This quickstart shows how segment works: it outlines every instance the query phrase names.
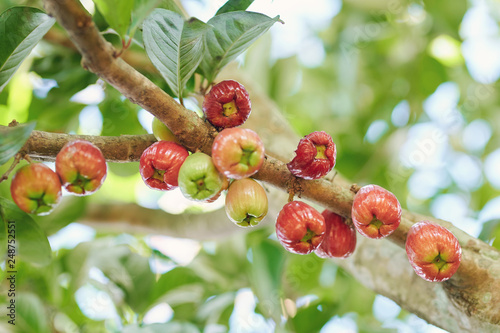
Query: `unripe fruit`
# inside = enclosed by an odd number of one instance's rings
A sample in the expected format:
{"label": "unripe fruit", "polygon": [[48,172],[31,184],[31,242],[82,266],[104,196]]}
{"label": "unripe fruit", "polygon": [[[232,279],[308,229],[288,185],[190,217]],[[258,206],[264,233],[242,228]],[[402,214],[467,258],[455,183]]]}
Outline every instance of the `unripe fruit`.
{"label": "unripe fruit", "polygon": [[212,161],[211,157],[201,152],[197,152],[187,157],[179,171],[178,180],[180,190],[185,197],[197,201],[204,201],[213,197],[221,190],[223,183],[223,176],[219,174]]}
{"label": "unripe fruit", "polygon": [[301,139],[296,150],[296,157],[290,162],[287,165],[290,172],[297,177],[308,179],[318,179],[325,176],[335,166],[336,158],[336,147],[332,140],[331,136],[322,131],[320,132],[313,132]]}
{"label": "unripe fruit", "polygon": [[335,213],[325,209],[322,213],[322,215],[325,219],[326,231],[323,240],[315,252],[319,257],[326,258],[332,257],[343,258],[347,258],[354,252],[356,245],[356,232],[354,226],[346,224],[346,219]]}
{"label": "unripe fruit", "polygon": [[354,198],[351,215],[354,225],[359,233],[369,238],[378,239],[388,236],[396,230],[400,223],[402,210],[399,202],[393,194],[380,186],[374,185],[368,185],[361,188],[356,194]]}
{"label": "unripe fruit", "polygon": [[189,155],[188,151],[182,146],[176,143],[168,141],[158,141],[145,149],[140,158],[140,173],[143,180],[147,186],[153,189],[161,190],[165,191],[175,189],[178,185],[178,179],[179,169]]}
{"label": "unripe fruit", "polygon": [[60,201],[61,195],[61,183],[58,175],[47,166],[41,163],[33,163],[22,167],[18,170],[12,180],[10,189],[12,197],[14,201],[20,209],[28,213],[39,215],[46,215],[50,213]]}
{"label": "unripe fruit", "polygon": [[265,155],[264,150],[264,146],[257,133],[249,129],[235,128],[228,128],[220,132],[214,140],[212,148],[212,158],[214,163],[218,170],[228,178],[239,179],[248,177],[256,173],[260,168],[264,160]]}
{"label": "unripe fruit", "polygon": [[265,217],[268,211],[268,201],[266,192],[262,186],[256,181],[250,178],[246,178],[238,180],[234,180],[229,187],[226,197],[225,206],[226,213],[230,220],[241,227],[255,226]]}
{"label": "unripe fruit", "polygon": [[205,96],[202,108],[207,120],[213,125],[218,128],[226,128],[239,126],[245,122],[251,111],[251,105],[248,93],[242,85],[233,80],[225,80],[213,86],[209,93]]}
{"label": "unripe fruit", "polygon": [[154,117],[152,123],[152,128],[153,134],[158,141],[162,140],[167,141],[171,141],[176,143],[180,143],[177,139],[167,126],[161,122],[158,118]]}
{"label": "unripe fruit", "polygon": [[325,231],[326,230],[324,217],[314,208],[301,201],[292,201],[284,205],[278,216],[276,222],[276,235],[281,244],[290,252],[298,254],[307,254],[315,250],[323,240]]}
{"label": "unripe fruit", "polygon": [[443,227],[429,221],[422,221],[413,225],[408,232],[405,246],[409,262],[413,268],[417,275],[428,281],[435,282],[439,282],[447,280],[457,271],[461,261],[461,247],[457,239],[450,231]]}
{"label": "unripe fruit", "polygon": [[104,182],[107,174],[107,166],[106,161],[100,149],[90,142],[83,140],[75,140],[65,144],[56,157],[55,165],[56,171],[60,178],[62,184],[69,193],[80,196],[90,195],[99,189]]}

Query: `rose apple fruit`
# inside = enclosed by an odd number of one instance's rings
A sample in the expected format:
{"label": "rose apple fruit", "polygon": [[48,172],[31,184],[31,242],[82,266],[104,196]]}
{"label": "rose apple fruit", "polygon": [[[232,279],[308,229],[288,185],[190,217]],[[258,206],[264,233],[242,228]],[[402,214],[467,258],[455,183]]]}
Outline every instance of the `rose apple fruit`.
{"label": "rose apple fruit", "polygon": [[377,185],[366,185],[357,192],[354,198],[351,215],[354,225],[359,233],[369,238],[378,239],[388,236],[396,230],[400,223],[402,210],[399,202],[393,194],[385,189]]}
{"label": "rose apple fruit", "polygon": [[318,179],[325,176],[335,166],[336,160],[336,147],[332,140],[331,136],[323,131],[318,132],[313,132],[301,139],[295,152],[296,154],[293,160],[288,163],[287,166],[290,172],[297,177],[308,179]]}
{"label": "rose apple fruit", "polygon": [[245,178],[238,180],[234,180],[230,185],[226,196],[225,205],[226,214],[230,220],[239,226],[244,227],[255,226],[265,217],[268,211],[268,200],[266,192],[262,186],[256,181],[250,178]]}
{"label": "rose apple fruit", "polygon": [[162,140],[167,141],[171,141],[176,143],[180,143],[179,142],[175,136],[167,126],[161,122],[158,118],[154,117],[152,123],[152,128],[153,134],[158,141]]}
{"label": "rose apple fruit", "polygon": [[277,217],[276,224],[276,234],[278,239],[285,249],[292,253],[301,254],[309,254],[317,248],[323,240],[326,229],[324,217],[315,209],[306,203],[299,201],[291,201],[284,205]]}
{"label": "rose apple fruit", "polygon": [[11,194],[14,201],[20,209],[28,213],[39,215],[46,215],[50,213],[60,201],[61,195],[61,183],[58,175],[47,166],[41,163],[33,163],[22,167],[17,171],[12,180],[10,188]]}
{"label": "rose apple fruit", "polygon": [[354,226],[347,224],[345,218],[331,211],[325,209],[322,214],[325,220],[326,231],[322,242],[315,251],[318,256],[324,258],[334,257],[341,258],[347,258],[354,252],[356,245],[356,231]]}
{"label": "rose apple fruit", "polygon": [[100,149],[90,142],[83,140],[75,140],[65,144],[56,157],[55,166],[56,172],[59,176],[63,187],[69,192],[75,195],[81,196],[90,195],[99,189],[104,182],[107,174],[107,166],[106,161]]}
{"label": "rose apple fruit", "polygon": [[229,178],[236,179],[240,179],[248,177],[254,174],[260,169],[265,157],[264,146],[257,133],[249,129],[235,128],[228,128],[221,131],[214,140],[212,148],[212,158],[215,165],[220,172]]}
{"label": "rose apple fruit", "polygon": [[439,282],[447,280],[457,271],[461,261],[461,247],[455,236],[447,229],[429,221],[420,221],[412,226],[408,232],[405,246],[408,259],[416,274],[428,281],[435,282]]}
{"label": "rose apple fruit", "polygon": [[245,122],[251,111],[251,103],[246,89],[240,84],[233,80],[224,80],[213,86],[209,93],[204,98],[202,108],[206,118],[211,124],[218,128],[226,128],[239,126]]}
{"label": "rose apple fruit", "polygon": [[143,180],[149,188],[166,191],[174,189],[178,186],[178,179],[179,169],[189,155],[188,151],[182,146],[176,143],[169,141],[158,141],[145,149],[140,158],[140,173]]}
{"label": "rose apple fruit", "polygon": [[214,165],[210,156],[201,152],[197,152],[187,157],[179,170],[178,179],[179,188],[185,197],[196,201],[204,201],[217,195],[220,191],[223,185],[223,176],[219,173]]}

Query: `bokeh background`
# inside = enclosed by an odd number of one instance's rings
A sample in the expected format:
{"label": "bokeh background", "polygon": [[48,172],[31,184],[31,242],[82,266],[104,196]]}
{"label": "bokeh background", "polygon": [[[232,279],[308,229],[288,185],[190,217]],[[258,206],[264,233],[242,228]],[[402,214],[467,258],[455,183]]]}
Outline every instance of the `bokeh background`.
{"label": "bokeh background", "polygon": [[[332,135],[338,149],[336,171],[359,184],[374,183],[389,188],[407,209],[451,221],[454,225],[500,249],[500,122],[498,84],[500,73],[500,2],[489,0],[460,1],[348,0],[255,0],[249,9],[271,16],[279,15],[286,24],[276,24],[238,60],[238,70],[246,73],[275,103],[300,137],[321,129]],[[56,213],[36,220],[48,235],[53,254],[51,263],[42,267],[20,262],[18,319],[21,332],[142,332],[137,325],[141,323],[167,331],[192,332],[272,332],[283,323],[290,332],[442,332],[387,299],[367,289],[330,261],[287,254],[276,242],[269,227],[210,241],[114,231],[109,233],[79,222],[92,203],[129,203],[174,214],[215,211],[223,206],[223,199],[211,205],[198,205],[183,199],[179,192],[157,193],[146,188],[139,176],[137,163],[110,164],[107,181],[99,192],[89,198],[67,198]],[[64,41],[64,32],[55,27],[35,49],[0,96],[0,124],[7,125],[13,118],[20,122],[36,120],[38,130],[80,134],[111,135],[151,133],[152,116],[80,67],[80,55]],[[207,21],[225,1],[184,0],[180,3],[189,15]],[[162,88],[168,88],[137,44],[130,51],[138,68]],[[90,0],[82,1],[103,32],[107,25]],[[39,1],[1,1],[0,11],[15,5],[42,7]],[[281,303],[268,305],[262,295],[272,289]],[[9,180],[0,184],[0,195],[9,199]],[[187,106],[199,112],[199,106],[188,100]],[[118,42],[113,34],[105,34],[110,41]],[[6,293],[0,293],[0,301],[6,301]],[[0,167],[2,175],[9,164]]]}

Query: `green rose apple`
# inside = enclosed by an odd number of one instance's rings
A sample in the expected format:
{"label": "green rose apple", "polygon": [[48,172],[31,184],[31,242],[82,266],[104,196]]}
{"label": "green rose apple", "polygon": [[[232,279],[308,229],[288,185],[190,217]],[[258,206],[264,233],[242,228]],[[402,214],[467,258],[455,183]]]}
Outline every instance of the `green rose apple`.
{"label": "green rose apple", "polygon": [[228,190],[225,203],[225,207],[226,213],[229,219],[236,224],[243,227],[255,226],[265,217],[268,211],[268,201],[266,193],[263,187],[256,181],[250,178],[246,178],[238,180],[234,180],[231,184]]}
{"label": "green rose apple", "polygon": [[216,195],[221,190],[223,183],[223,177],[217,170],[214,165],[210,156],[200,152],[196,152],[186,158],[179,171],[178,182],[179,187],[182,193],[186,198],[198,201],[204,201]]}

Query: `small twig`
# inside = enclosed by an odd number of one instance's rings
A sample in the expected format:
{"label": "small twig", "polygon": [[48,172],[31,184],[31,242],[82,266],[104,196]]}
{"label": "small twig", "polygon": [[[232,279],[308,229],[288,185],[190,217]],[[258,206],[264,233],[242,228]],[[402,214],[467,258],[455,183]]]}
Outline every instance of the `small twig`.
{"label": "small twig", "polygon": [[118,52],[113,54],[113,55],[115,58],[119,58],[124,52],[126,50],[130,47],[132,40],[132,39],[130,36],[128,40],[126,43],[124,39],[122,39],[122,49]]}
{"label": "small twig", "polygon": [[[6,172],[2,175],[0,179],[0,183],[8,179],[9,176],[12,171],[17,165],[23,157],[22,155],[22,154],[19,153],[15,155],[14,160],[12,164]],[[25,159],[27,155],[25,155],[24,157]]]}
{"label": "small twig", "polygon": [[352,192],[356,194],[360,189],[361,187],[355,183],[351,185],[350,190]]}

